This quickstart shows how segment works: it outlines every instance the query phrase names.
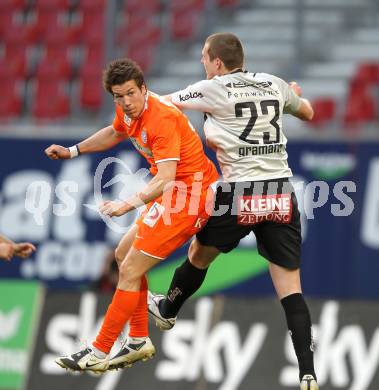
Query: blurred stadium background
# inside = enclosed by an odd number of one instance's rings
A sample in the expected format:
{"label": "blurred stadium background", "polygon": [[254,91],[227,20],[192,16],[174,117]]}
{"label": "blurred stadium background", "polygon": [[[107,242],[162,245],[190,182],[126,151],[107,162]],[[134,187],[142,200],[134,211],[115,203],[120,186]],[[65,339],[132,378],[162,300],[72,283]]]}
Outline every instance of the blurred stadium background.
{"label": "blurred stadium background", "polygon": [[[31,390],[66,389],[70,386],[82,389],[117,390],[122,388],[219,390],[252,389],[297,389],[297,369],[280,305],[275,299],[266,264],[257,254],[254,237],[245,238],[237,250],[214,263],[197,298],[187,304],[175,328],[163,335],[151,326],[152,338],[158,350],[155,360],[100,377],[69,375],[53,363],[56,354],[78,350],[78,340],[92,340],[109,301],[117,274],[111,252],[121,236],[106,227],[98,215],[83,205],[94,204],[94,173],[103,157],[119,157],[131,169],[115,162],[105,169],[103,183],[122,173],[126,180],[103,189],[104,197],[115,198],[135,189],[142,182],[137,170],[145,165],[127,142],[108,153],[61,162],[47,160],[42,151],[53,142],[70,146],[113,120],[113,101],[102,89],[101,76],[105,63],[116,57],[129,56],[139,62],[145,72],[148,86],[154,93],[167,94],[203,78],[204,72],[200,60],[203,41],[211,33],[225,31],[235,32],[244,43],[249,71],[275,73],[287,81],[296,80],[315,107],[316,116],[310,124],[287,118],[283,127],[288,138],[289,161],[294,173],[303,217],[303,289],[310,303],[317,338],[316,365],[321,389],[377,390],[379,385],[379,0],[0,0],[0,156],[0,232],[16,241],[32,241],[39,248],[31,260],[0,263],[0,389]],[[174,269],[186,253],[186,246],[150,273],[150,289],[165,292]],[[41,192],[26,196],[28,185],[43,182]],[[191,120],[202,134],[202,116],[188,112]],[[135,213],[120,220],[126,226],[132,222]],[[64,213],[71,199],[76,206],[73,212]],[[325,198],[317,188],[323,188],[329,194]],[[78,183],[72,189],[68,181]]]}

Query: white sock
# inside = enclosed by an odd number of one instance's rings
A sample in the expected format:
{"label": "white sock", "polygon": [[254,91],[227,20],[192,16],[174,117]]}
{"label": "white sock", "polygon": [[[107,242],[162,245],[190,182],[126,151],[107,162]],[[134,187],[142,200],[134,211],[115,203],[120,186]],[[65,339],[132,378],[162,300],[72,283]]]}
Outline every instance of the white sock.
{"label": "white sock", "polygon": [[107,354],[104,352],[98,349],[92,345],[92,348],[91,348],[94,353],[95,356],[100,359],[103,359],[107,357]]}
{"label": "white sock", "polygon": [[147,339],[148,338],[147,336],[143,337],[132,337],[128,336],[128,339],[127,344],[137,344],[141,343]]}

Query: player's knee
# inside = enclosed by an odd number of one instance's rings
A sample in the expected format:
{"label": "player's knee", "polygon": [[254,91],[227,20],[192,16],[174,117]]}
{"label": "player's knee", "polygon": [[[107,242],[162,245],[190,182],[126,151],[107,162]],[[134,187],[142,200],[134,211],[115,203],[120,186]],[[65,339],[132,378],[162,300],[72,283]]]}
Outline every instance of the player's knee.
{"label": "player's knee", "polygon": [[208,260],[201,257],[193,256],[195,257],[190,257],[190,260],[191,264],[197,268],[202,269],[206,269],[210,265],[211,261]]}
{"label": "player's knee", "polygon": [[121,250],[120,246],[117,246],[116,250],[115,248],[115,258],[117,263],[119,267],[120,268],[123,261],[125,257],[125,255],[124,251]]}
{"label": "player's knee", "polygon": [[119,276],[121,281],[128,283],[133,283],[139,280],[142,276],[143,275],[133,263],[132,261],[127,261],[130,259],[124,259],[126,260],[122,262],[119,267]]}
{"label": "player's knee", "polygon": [[208,267],[214,258],[210,256],[206,248],[200,244],[199,244],[197,240],[194,240],[191,244],[189,251],[189,259],[192,265],[196,267],[197,268],[204,269]]}

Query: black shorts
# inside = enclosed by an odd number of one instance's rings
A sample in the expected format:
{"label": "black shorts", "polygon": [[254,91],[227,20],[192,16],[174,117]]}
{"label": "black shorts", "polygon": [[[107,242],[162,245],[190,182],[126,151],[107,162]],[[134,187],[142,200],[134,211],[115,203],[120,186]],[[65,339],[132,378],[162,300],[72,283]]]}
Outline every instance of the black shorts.
{"label": "black shorts", "polygon": [[215,247],[226,254],[238,246],[240,240],[253,231],[256,237],[258,252],[269,261],[288,269],[296,269],[300,267],[301,245],[301,224],[297,201],[292,184],[286,178],[256,182],[220,183],[217,189],[213,214],[204,228],[197,234],[197,238],[202,245]]}

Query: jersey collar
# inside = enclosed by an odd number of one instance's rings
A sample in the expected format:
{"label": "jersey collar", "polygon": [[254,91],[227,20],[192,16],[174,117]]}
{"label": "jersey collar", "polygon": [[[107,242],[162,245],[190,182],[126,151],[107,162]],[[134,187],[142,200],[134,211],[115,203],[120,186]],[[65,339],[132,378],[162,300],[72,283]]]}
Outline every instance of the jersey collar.
{"label": "jersey collar", "polygon": [[243,68],[239,68],[237,69],[236,69],[228,73],[228,74],[241,73],[239,72],[248,73],[248,71],[246,70],[241,69]]}
{"label": "jersey collar", "polygon": [[145,96],[145,101],[143,109],[138,117],[135,119],[136,121],[140,119],[148,108],[148,98],[150,95],[149,91],[148,90]]}

